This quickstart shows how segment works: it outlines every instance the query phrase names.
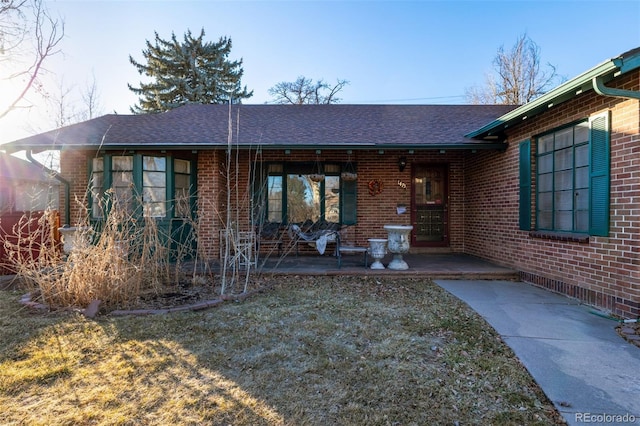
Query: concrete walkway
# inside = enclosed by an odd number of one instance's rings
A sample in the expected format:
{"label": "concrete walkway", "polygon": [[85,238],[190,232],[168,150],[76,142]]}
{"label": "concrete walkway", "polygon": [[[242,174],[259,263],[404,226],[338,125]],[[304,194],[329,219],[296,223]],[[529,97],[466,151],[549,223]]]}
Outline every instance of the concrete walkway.
{"label": "concrete walkway", "polygon": [[626,341],[615,332],[617,322],[591,314],[592,309],[574,300],[521,282],[505,281],[457,280],[434,280],[438,285],[466,303],[486,320],[512,349],[570,425],[593,424],[640,424],[640,348]]}

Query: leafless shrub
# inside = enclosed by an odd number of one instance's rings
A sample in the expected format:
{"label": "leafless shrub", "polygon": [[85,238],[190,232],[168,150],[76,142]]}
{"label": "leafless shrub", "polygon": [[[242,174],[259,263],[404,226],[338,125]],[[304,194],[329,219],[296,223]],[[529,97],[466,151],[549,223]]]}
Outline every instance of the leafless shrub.
{"label": "leafless shrub", "polygon": [[[182,247],[161,229],[154,218],[136,214],[129,211],[126,206],[113,202],[100,227],[90,226],[88,219],[76,227],[73,250],[68,254],[63,253],[48,214],[43,215],[36,221],[26,215],[4,240],[13,270],[27,282],[32,294],[37,295],[41,301],[52,308],[83,307],[95,300],[100,300],[104,309],[125,308],[135,306],[143,295],[162,293],[172,287],[191,284],[182,268],[184,257],[191,252]],[[173,250],[170,256],[170,246]]]}

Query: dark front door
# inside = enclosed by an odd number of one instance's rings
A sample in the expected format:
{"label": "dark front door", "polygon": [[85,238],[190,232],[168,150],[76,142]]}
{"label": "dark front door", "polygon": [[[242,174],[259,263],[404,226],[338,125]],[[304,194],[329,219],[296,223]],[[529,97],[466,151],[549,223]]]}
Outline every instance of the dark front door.
{"label": "dark front door", "polygon": [[412,191],[412,221],[414,228],[412,235],[412,246],[420,247],[439,246],[448,246],[448,220],[447,203],[448,199],[447,186],[447,165],[416,164],[413,168]]}

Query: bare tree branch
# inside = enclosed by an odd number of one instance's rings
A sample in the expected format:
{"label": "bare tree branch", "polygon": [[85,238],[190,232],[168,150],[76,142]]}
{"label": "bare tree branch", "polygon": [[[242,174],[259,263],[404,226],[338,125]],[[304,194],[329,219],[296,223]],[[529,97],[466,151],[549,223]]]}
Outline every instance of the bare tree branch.
{"label": "bare tree branch", "polygon": [[274,98],[273,102],[277,104],[294,104],[298,105],[307,104],[331,104],[338,103],[341,99],[336,96],[349,82],[345,80],[338,79],[335,85],[331,86],[322,79],[314,83],[312,79],[309,79],[303,76],[299,76],[295,82],[282,82],[278,83],[269,89],[268,93]]}
{"label": "bare tree branch", "polygon": [[[8,115],[11,111],[15,110],[31,89],[37,86],[38,78],[45,70],[43,66],[47,59],[59,52],[57,46],[64,36],[64,22],[53,18],[46,8],[42,0],[20,1],[10,1],[8,6],[3,5],[0,9],[0,20],[5,23],[0,30],[0,55],[20,54],[25,43],[32,37],[33,47],[29,54],[32,59],[25,69],[19,70],[8,75],[5,79],[10,80],[23,79],[22,88],[4,110],[0,111],[0,120]],[[32,18],[21,20],[27,16],[26,8],[32,14]]]}
{"label": "bare tree branch", "polygon": [[467,89],[466,97],[468,102],[475,104],[498,104],[521,105],[531,101],[545,93],[557,77],[556,68],[548,63],[548,71],[542,70],[540,62],[540,47],[525,34],[522,34],[517,40],[513,47],[508,51],[502,46],[498,49],[497,54],[493,61],[494,70],[497,77],[488,76],[484,87]]}

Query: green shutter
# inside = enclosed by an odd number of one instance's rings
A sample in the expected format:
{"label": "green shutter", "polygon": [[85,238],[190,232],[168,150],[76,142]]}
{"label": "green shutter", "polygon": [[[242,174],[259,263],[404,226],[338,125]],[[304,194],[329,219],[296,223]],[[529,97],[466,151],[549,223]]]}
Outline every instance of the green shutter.
{"label": "green shutter", "polygon": [[590,235],[599,236],[608,236],[609,232],[610,181],[610,154],[609,131],[609,114],[605,113],[594,117],[589,120],[590,126],[590,226],[589,231]]}
{"label": "green shutter", "polygon": [[530,140],[525,140],[519,144],[519,230],[531,230],[531,144]]}
{"label": "green shutter", "polygon": [[343,225],[353,225],[357,223],[357,180],[351,181],[346,181],[342,180],[342,205],[341,212]]}

